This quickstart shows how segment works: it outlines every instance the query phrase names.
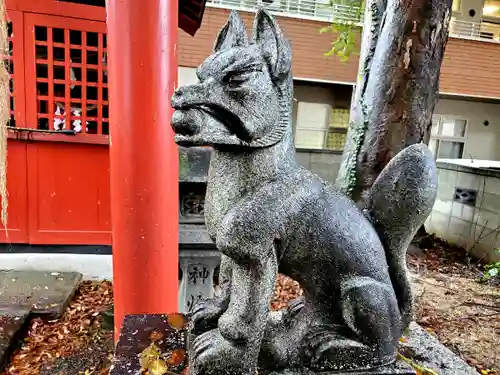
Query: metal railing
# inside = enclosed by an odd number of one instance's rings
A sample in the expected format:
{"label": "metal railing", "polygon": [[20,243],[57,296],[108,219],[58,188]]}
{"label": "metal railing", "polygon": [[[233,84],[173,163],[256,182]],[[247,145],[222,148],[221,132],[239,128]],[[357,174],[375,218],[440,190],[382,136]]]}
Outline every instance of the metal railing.
{"label": "metal railing", "polygon": [[[328,22],[336,21],[335,22],[351,24],[362,26],[363,11],[357,6],[351,5],[336,4],[330,5],[330,0],[208,0],[207,5],[212,7],[227,8],[232,9],[254,11],[257,7],[262,6],[268,9],[273,13],[278,15],[309,19]],[[500,43],[500,25],[484,22],[474,22],[459,20],[453,17],[450,23],[450,36],[459,38]]]}
{"label": "metal railing", "polygon": [[468,39],[484,41],[495,42],[500,43],[500,25],[490,23],[482,22],[474,22],[459,20],[452,18],[449,29],[450,35],[454,37]]}
{"label": "metal railing", "polygon": [[262,6],[266,8],[276,15],[280,15],[324,21],[330,22],[335,21],[341,23],[361,24],[362,16],[362,12],[360,8],[356,6],[337,4],[330,5],[330,0],[207,0],[207,6],[254,11],[257,7]]}

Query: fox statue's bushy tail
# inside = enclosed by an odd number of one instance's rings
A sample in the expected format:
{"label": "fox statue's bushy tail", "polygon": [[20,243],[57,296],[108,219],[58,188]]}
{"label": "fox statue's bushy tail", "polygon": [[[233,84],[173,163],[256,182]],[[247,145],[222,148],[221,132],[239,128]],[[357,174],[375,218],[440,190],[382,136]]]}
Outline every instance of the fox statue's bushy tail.
{"label": "fox statue's bushy tail", "polygon": [[396,155],[385,167],[372,186],[367,198],[366,212],[375,228],[385,248],[391,279],[403,320],[405,329],[413,319],[413,301],[409,276],[406,269],[406,252],[414,236],[431,212],[437,193],[437,172],[433,154],[424,144],[416,144],[406,148]]}

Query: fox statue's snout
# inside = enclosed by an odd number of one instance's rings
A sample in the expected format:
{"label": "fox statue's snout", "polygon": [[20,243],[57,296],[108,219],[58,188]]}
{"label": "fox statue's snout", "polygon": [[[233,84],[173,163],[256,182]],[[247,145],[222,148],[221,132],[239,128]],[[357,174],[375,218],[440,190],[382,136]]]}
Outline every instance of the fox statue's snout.
{"label": "fox statue's snout", "polygon": [[189,100],[190,96],[194,96],[196,92],[201,92],[200,85],[195,84],[187,86],[179,87],[174,93],[171,100],[171,105],[174,110],[171,121],[171,125],[175,133],[182,136],[193,136],[200,131],[200,124],[192,117],[196,115],[195,111],[190,111],[190,109],[194,108],[195,103],[193,100]]}

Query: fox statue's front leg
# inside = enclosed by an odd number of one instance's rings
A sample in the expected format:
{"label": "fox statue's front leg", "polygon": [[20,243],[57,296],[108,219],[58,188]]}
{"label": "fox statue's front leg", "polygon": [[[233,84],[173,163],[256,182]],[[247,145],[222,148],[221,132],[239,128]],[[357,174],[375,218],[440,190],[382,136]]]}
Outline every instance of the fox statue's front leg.
{"label": "fox statue's front leg", "polygon": [[231,287],[231,283],[233,268],[233,263],[232,259],[221,253],[221,261],[219,275],[219,285],[220,293],[212,298],[202,300],[193,306],[191,313],[191,318],[194,325],[193,333],[197,335],[201,334],[215,328],[217,328],[218,320],[227,309],[230,301]]}
{"label": "fox statue's front leg", "polygon": [[[218,228],[216,242],[219,251],[232,259],[232,271],[230,300],[229,305],[218,321],[218,327],[195,338],[192,346],[190,371],[194,374],[204,374],[209,375],[233,373],[234,374],[253,375],[256,369],[263,335],[267,324],[270,304],[274,289],[278,267],[277,258],[274,250],[272,233],[267,225],[262,225],[262,220],[251,220],[255,215],[255,207],[262,207],[254,198],[247,200],[230,210]],[[268,194],[264,193],[262,198],[267,198]]]}

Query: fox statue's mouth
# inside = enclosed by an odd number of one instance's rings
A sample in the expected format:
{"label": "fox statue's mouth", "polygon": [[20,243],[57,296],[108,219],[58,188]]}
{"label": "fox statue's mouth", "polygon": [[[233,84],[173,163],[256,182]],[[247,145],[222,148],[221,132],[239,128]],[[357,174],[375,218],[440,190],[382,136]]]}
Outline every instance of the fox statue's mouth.
{"label": "fox statue's mouth", "polygon": [[231,133],[235,135],[240,139],[245,142],[249,142],[253,139],[250,134],[238,116],[223,107],[216,105],[201,105],[199,108],[218,121]]}
{"label": "fox statue's mouth", "polygon": [[198,146],[205,145],[209,146],[229,144],[228,145],[240,144],[251,141],[251,137],[240,118],[230,111],[218,105],[210,104],[202,104],[204,105],[183,106],[177,108],[172,117],[172,125],[176,132],[174,140],[178,145],[185,146]]}

